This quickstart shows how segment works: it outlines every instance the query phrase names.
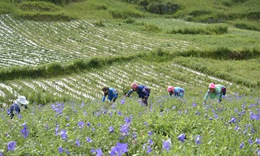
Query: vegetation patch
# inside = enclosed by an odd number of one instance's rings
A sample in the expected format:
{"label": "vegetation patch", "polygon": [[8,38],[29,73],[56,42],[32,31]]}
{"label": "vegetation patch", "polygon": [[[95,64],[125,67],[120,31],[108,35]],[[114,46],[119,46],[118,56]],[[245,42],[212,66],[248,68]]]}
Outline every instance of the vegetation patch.
{"label": "vegetation patch", "polygon": [[183,34],[197,34],[214,35],[228,33],[228,27],[226,26],[209,26],[205,27],[192,27],[194,28],[188,27],[179,29],[170,31],[169,33],[174,34],[178,34],[176,33]]}
{"label": "vegetation patch", "polygon": [[54,3],[38,2],[24,2],[18,5],[21,10],[27,12],[53,12],[60,11],[60,7],[56,5],[52,4]]}
{"label": "vegetation patch", "polygon": [[36,21],[69,21],[74,19],[75,18],[71,17],[68,15],[64,13],[60,12],[56,12],[52,13],[48,12],[44,12],[38,13],[40,12],[35,13],[31,12],[27,12],[20,14],[19,17],[24,19]]}
{"label": "vegetation patch", "polygon": [[109,12],[111,13],[111,14],[113,18],[118,19],[125,19],[131,17],[135,18],[139,18],[143,16],[143,15],[138,12],[128,11],[122,11],[114,10]]}

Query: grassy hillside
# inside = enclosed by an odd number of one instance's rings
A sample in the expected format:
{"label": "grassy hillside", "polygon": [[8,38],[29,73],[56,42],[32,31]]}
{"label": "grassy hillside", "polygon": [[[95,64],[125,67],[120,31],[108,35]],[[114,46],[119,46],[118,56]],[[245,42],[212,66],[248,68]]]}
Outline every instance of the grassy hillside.
{"label": "grassy hillside", "polygon": [[[196,90],[201,87],[206,86],[209,82],[214,81],[221,83],[227,81],[226,85],[235,86],[229,88],[232,93],[236,92],[237,87],[244,88],[239,90],[242,93],[258,95],[259,84],[259,70],[260,36],[258,31],[241,30],[234,27],[226,20],[221,23],[208,22],[202,21],[198,22],[186,21],[184,19],[196,21],[205,17],[195,15],[196,9],[209,10],[207,14],[211,16],[219,14],[215,6],[224,6],[230,9],[227,13],[231,14],[233,8],[239,8],[243,14],[249,5],[256,5],[253,0],[242,3],[231,3],[207,1],[190,2],[174,1],[180,6],[175,12],[159,14],[149,11],[149,7],[156,6],[157,2],[150,2],[145,11],[142,3],[109,0],[105,1],[96,0],[63,2],[31,1],[24,0],[20,1],[1,1],[1,14],[0,19],[2,24],[1,31],[1,46],[0,77],[2,81],[1,86],[1,99],[6,102],[20,94],[26,95],[38,103],[54,101],[58,99],[64,101],[73,98],[80,99],[84,98],[91,99],[100,96],[100,86],[105,85],[119,87],[120,92],[124,93],[132,81],[138,81],[155,87],[158,92],[164,92],[164,88],[172,83]],[[118,77],[112,76],[111,81],[90,88],[94,93],[89,92],[85,94],[79,87],[70,85],[81,78],[74,76],[82,72],[101,72],[109,65],[120,71],[127,62],[131,64],[123,75],[127,75],[127,81],[117,81]],[[155,71],[151,71],[152,75],[144,78],[133,72],[144,66],[147,70],[151,66],[158,66]],[[162,79],[168,75],[169,79],[160,81],[153,78],[157,74],[162,74]],[[100,83],[90,76],[88,80],[81,85],[86,86],[90,80],[95,84]],[[64,76],[70,76],[71,73],[73,82],[63,80]],[[195,74],[198,80],[190,80],[190,74]],[[143,62],[132,68],[131,62],[138,62]],[[164,63],[172,65],[178,69],[170,69]],[[249,9],[256,11],[258,7],[253,7]],[[233,15],[234,19],[240,17]],[[102,80],[108,79],[101,76]],[[66,92],[65,96],[60,92]],[[144,72],[139,75],[148,74]],[[162,69],[166,71],[160,73]],[[24,92],[21,88],[26,88]],[[52,97],[53,93],[57,96]],[[118,67],[114,66],[119,63]],[[170,80],[172,76],[174,80]],[[178,17],[183,19],[173,18]]]}
{"label": "grassy hillside", "polygon": [[2,0],[0,7],[0,13],[11,13],[17,17],[21,17],[27,19],[43,21],[41,20],[60,20],[83,19],[125,19],[131,17],[149,17],[158,16],[168,18],[181,18],[186,20],[207,23],[227,23],[239,28],[259,31],[260,29],[259,25],[260,19],[260,5],[258,0],[223,0],[217,1],[213,0],[185,1],[180,0],[170,1],[163,0],[158,2],[154,0],[145,0],[137,1],[133,0],[129,1],[121,0],[95,0],[67,1],[59,0],[53,1],[49,0],[43,1],[32,1],[28,0],[16,1],[12,1]]}

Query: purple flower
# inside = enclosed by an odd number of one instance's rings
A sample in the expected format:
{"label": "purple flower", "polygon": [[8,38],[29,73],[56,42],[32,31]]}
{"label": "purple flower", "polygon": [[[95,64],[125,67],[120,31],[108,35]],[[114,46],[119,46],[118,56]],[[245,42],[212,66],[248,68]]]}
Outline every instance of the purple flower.
{"label": "purple flower", "polygon": [[198,134],[195,138],[195,143],[197,144],[201,144],[201,136],[199,135]]}
{"label": "purple flower", "polygon": [[23,124],[23,129],[20,131],[24,138],[27,138],[30,132],[30,131],[26,125],[26,123]]}
{"label": "purple flower", "polygon": [[128,152],[127,146],[129,145],[126,143],[122,143],[118,142],[117,145],[112,147],[110,152],[110,156],[120,156],[125,153]]}
{"label": "purple flower", "polygon": [[166,149],[167,151],[170,150],[171,146],[171,142],[168,140],[166,141],[164,141],[163,144],[162,148]]}
{"label": "purple flower", "polygon": [[14,151],[14,150],[16,146],[16,142],[14,141],[10,141],[12,142],[8,142],[7,146],[7,150],[10,151]]}
{"label": "purple flower", "polygon": [[197,105],[195,102],[191,105],[194,107],[198,106]]}
{"label": "purple flower", "polygon": [[128,135],[129,129],[129,128],[128,124],[124,124],[123,126],[122,124],[120,131],[122,135]]}
{"label": "purple flower", "polygon": [[194,113],[199,116],[201,115],[201,113],[197,111]]}
{"label": "purple flower", "polygon": [[109,128],[109,133],[110,133],[114,132],[114,128],[115,127],[111,126]]}
{"label": "purple flower", "polygon": [[178,137],[178,139],[182,142],[184,142],[184,138],[185,140],[186,138],[185,134],[180,134]]}
{"label": "purple flower", "polygon": [[86,139],[90,144],[92,141],[92,139],[88,137],[86,137]]}
{"label": "purple flower", "polygon": [[89,151],[93,154],[95,154],[95,149],[93,148]]}
{"label": "purple flower", "polygon": [[23,117],[19,114],[17,115],[20,120],[21,118]]}
{"label": "purple flower", "polygon": [[96,149],[96,156],[102,156],[103,154],[101,148],[97,148],[99,149]]}
{"label": "purple flower", "polygon": [[256,144],[260,145],[260,138],[256,138]]}
{"label": "purple flower", "polygon": [[56,125],[55,131],[56,137],[58,135],[59,127],[59,125]]}
{"label": "purple flower", "polygon": [[76,140],[76,144],[79,148],[80,146],[80,142],[77,138]]}
{"label": "purple flower", "polygon": [[136,133],[133,133],[133,137],[134,139],[138,137],[137,136]]}
{"label": "purple flower", "polygon": [[121,102],[121,104],[125,104],[125,99],[122,99]]}
{"label": "purple flower", "polygon": [[89,122],[88,121],[86,125],[89,127],[90,127],[91,123]]}
{"label": "purple flower", "polygon": [[59,153],[63,153],[63,149],[61,146],[59,147],[58,148]]}
{"label": "purple flower", "polygon": [[233,116],[229,122],[230,123],[235,123],[236,122],[236,118],[234,117]]}
{"label": "purple flower", "polygon": [[0,156],[4,156],[2,152],[0,152]]}
{"label": "purple flower", "polygon": [[81,108],[84,107],[85,103],[83,102],[82,101]]}
{"label": "purple flower", "polygon": [[248,141],[248,142],[251,146],[253,144],[253,140],[250,138]]}
{"label": "purple flower", "polygon": [[66,121],[70,120],[69,119],[68,115],[67,117],[66,115]]}
{"label": "purple flower", "polygon": [[149,131],[148,134],[150,136],[154,133],[151,131]]}
{"label": "purple flower", "polygon": [[240,145],[240,149],[244,147],[244,143],[243,141]]}
{"label": "purple flower", "polygon": [[218,115],[216,114],[214,114],[214,116],[217,120],[218,119]]}
{"label": "purple flower", "polygon": [[78,127],[82,129],[84,126],[84,122],[83,121],[79,121],[78,123]]}
{"label": "purple flower", "polygon": [[130,124],[131,123],[131,119],[126,117],[124,120],[126,124]]}
{"label": "purple flower", "polygon": [[70,155],[70,153],[66,147],[65,151],[67,155]]}
{"label": "purple flower", "polygon": [[150,145],[153,145],[155,143],[151,140],[153,139],[149,139],[148,141]]}
{"label": "purple flower", "polygon": [[67,140],[68,136],[67,138],[66,130],[61,130],[60,134],[63,140]]}
{"label": "purple flower", "polygon": [[236,126],[235,128],[236,132],[239,128],[239,126]]}
{"label": "purple flower", "polygon": [[256,114],[255,114],[252,112],[250,112],[250,119],[253,120],[259,120],[260,118],[260,116]]}
{"label": "purple flower", "polygon": [[150,146],[148,146],[147,149],[147,150],[148,155],[151,151],[152,153],[152,150]]}
{"label": "purple flower", "polygon": [[144,125],[147,126],[148,126],[148,122],[144,122]]}
{"label": "purple flower", "polygon": [[122,116],[122,114],[119,110],[118,113],[118,115]]}

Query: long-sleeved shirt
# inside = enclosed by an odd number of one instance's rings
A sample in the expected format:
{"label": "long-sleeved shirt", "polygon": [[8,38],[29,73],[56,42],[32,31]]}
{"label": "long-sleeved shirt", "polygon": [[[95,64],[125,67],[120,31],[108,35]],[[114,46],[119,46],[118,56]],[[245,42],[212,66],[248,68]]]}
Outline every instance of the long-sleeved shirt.
{"label": "long-sleeved shirt", "polygon": [[[18,104],[14,103],[13,103],[10,108],[9,110],[8,108],[7,114],[10,115],[11,119],[13,118],[14,114],[15,111],[18,115],[20,112],[20,106]],[[24,105],[26,109],[29,108],[25,105]]]}
{"label": "long-sleeved shirt", "polygon": [[204,100],[204,101],[208,99],[209,98],[213,99],[218,98],[219,100],[220,101],[221,101],[223,93],[223,89],[227,88],[226,87],[222,85],[218,84],[216,85],[215,86],[215,91],[212,93],[210,93],[209,89],[205,95]]}
{"label": "long-sleeved shirt", "polygon": [[111,101],[113,99],[118,97],[118,92],[115,90],[117,89],[111,88],[108,89],[108,94],[106,95],[105,93],[102,98],[102,102],[104,102],[106,98],[106,96],[108,96],[108,100]]}
{"label": "long-sleeved shirt", "polygon": [[183,97],[184,93],[184,89],[179,87],[174,87],[174,93],[171,92],[168,94],[171,96],[174,94],[174,96],[179,97]]}
{"label": "long-sleeved shirt", "polygon": [[[144,98],[146,95],[148,97],[150,94],[150,88],[149,88],[146,86],[142,85],[138,85],[138,86],[136,91],[139,96],[139,98]],[[130,96],[134,91],[132,88],[126,95],[126,96]]]}

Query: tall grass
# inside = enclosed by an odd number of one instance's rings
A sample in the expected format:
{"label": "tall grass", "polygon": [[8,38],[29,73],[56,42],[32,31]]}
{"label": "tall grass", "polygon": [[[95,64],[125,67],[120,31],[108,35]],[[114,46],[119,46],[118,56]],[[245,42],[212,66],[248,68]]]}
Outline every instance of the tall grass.
{"label": "tall grass", "polygon": [[15,4],[14,3],[10,3],[10,1],[6,0],[5,1],[3,0],[1,1],[0,2],[0,14],[5,14],[13,12],[16,8]]}
{"label": "tall grass", "polygon": [[173,30],[168,33],[177,34],[175,33],[183,34],[203,34],[210,35],[221,34],[228,33],[228,27],[226,26],[206,26],[208,27],[198,28],[195,27],[191,28],[184,28],[176,30]]}
{"label": "tall grass", "polygon": [[39,77],[45,78],[54,77],[58,76],[65,75],[81,71],[82,70],[89,70],[95,68],[101,68],[105,66],[106,65],[110,65],[116,62],[123,62],[128,61],[132,59],[134,59],[140,56],[139,54],[137,55],[119,56],[107,58],[105,57],[99,57],[88,59],[82,60],[84,59],[76,60],[64,65],[63,63],[52,63],[39,66],[35,67],[15,67],[8,69],[4,69],[0,70],[0,80],[5,81],[5,80],[9,80],[23,78],[41,78]]}

